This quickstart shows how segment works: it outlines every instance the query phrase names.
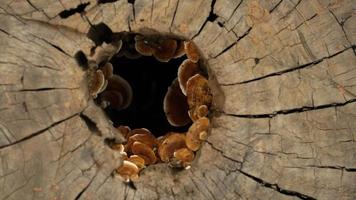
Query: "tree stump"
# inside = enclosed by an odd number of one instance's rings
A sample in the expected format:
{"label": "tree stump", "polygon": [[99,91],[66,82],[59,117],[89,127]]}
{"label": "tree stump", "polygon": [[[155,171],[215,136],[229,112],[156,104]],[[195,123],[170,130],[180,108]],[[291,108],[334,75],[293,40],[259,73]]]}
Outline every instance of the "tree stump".
{"label": "tree stump", "polygon": [[[356,21],[355,2],[351,0],[270,0],[134,0],[42,0],[0,0],[0,199],[7,199],[342,199],[356,199],[356,52]],[[207,63],[214,93],[214,101],[217,106],[212,119],[213,128],[207,141],[203,146],[190,169],[177,172],[162,164],[151,166],[144,170],[134,188],[130,187],[112,174],[122,161],[105,143],[105,139],[115,137],[114,129],[101,109],[96,106],[89,97],[84,73],[77,65],[74,59],[75,53],[80,50],[89,53],[93,43],[86,35],[92,24],[104,23],[115,32],[138,32],[144,28],[149,28],[162,33],[192,40],[197,44]],[[95,123],[97,129],[91,128],[90,123]]]}

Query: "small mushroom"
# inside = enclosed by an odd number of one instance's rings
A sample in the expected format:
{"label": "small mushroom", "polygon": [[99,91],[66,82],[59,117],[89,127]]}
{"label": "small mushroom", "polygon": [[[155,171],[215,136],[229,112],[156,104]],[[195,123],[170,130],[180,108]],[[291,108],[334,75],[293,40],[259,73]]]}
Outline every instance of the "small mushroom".
{"label": "small mushroom", "polygon": [[175,163],[175,166],[180,167],[185,167],[189,166],[194,159],[195,155],[194,156],[194,152],[187,148],[182,148],[175,151],[173,156],[174,156],[173,162]]}
{"label": "small mushroom", "polygon": [[173,58],[178,58],[184,55],[185,55],[184,42],[185,41],[180,40],[178,41],[177,42],[177,48],[174,55],[173,54]]}
{"label": "small mushroom", "polygon": [[[193,112],[194,115],[195,110],[199,108],[201,105],[205,105],[209,107],[212,101],[212,95],[209,88],[207,79],[203,76],[199,74],[196,74],[187,81],[187,87],[186,85],[187,95],[187,99],[189,107],[190,112]],[[193,119],[194,121],[194,116]]]}
{"label": "small mushroom", "polygon": [[157,159],[153,150],[147,145],[141,142],[137,141],[135,141],[132,145],[132,146],[131,150],[134,155],[137,155],[141,157],[145,160],[145,164],[147,165],[154,164],[157,160]]}
{"label": "small mushroom", "polygon": [[112,90],[105,90],[100,96],[100,106],[103,108],[105,108],[109,106],[114,109],[119,110],[121,110],[123,106],[124,102],[123,96],[122,96],[120,92]]}
{"label": "small mushroom", "polygon": [[209,114],[209,110],[207,106],[205,105],[199,105],[201,106],[197,107],[193,110],[189,110],[188,113],[190,117],[193,121],[195,121],[200,118],[205,117]]}
{"label": "small mushroom", "polygon": [[173,126],[180,127],[178,126],[183,126],[187,124],[191,121],[188,114],[189,107],[188,106],[185,95],[182,92],[179,86],[178,80],[176,79],[175,79],[170,87],[169,87],[167,92],[164,98],[164,102],[163,107],[166,117],[169,123]]}
{"label": "small mushroom", "polygon": [[130,127],[126,126],[120,126],[117,128],[121,134],[126,138],[124,139],[128,139],[131,135],[130,134],[131,130]]}
{"label": "small mushroom", "polygon": [[186,141],[185,143],[186,137],[184,134],[176,133],[174,133],[167,137],[158,148],[158,153],[160,157],[163,162],[168,162],[173,156],[174,152],[178,149],[180,149],[186,147]]}
{"label": "small mushroom", "polygon": [[131,180],[129,179],[133,179],[137,178],[139,172],[139,168],[132,162],[127,160],[124,160],[122,166],[117,169],[117,173],[127,182]]}
{"label": "small mushroom", "polygon": [[145,56],[152,56],[155,50],[155,49],[151,44],[150,46],[150,41],[143,36],[141,35],[136,35],[135,38],[135,47],[136,51]]}
{"label": "small mushroom", "polygon": [[153,55],[158,61],[163,62],[167,62],[171,59],[173,58],[177,48],[177,44],[176,40],[172,39],[168,39],[166,38],[164,39],[160,39],[159,44],[159,45],[155,50],[153,54]]}
{"label": "small mushroom", "polygon": [[110,147],[113,149],[119,152],[121,156],[125,159],[127,158],[127,154],[124,150],[124,145],[122,144],[114,144]]}
{"label": "small mushroom", "polygon": [[184,45],[185,52],[187,56],[192,62],[197,63],[199,61],[200,57],[198,49],[196,45],[191,41],[186,41],[185,40]]}
{"label": "small mushroom", "polygon": [[141,157],[137,155],[131,155],[127,160],[135,164],[139,169],[140,172],[144,167],[145,169],[145,160]]}
{"label": "small mushroom", "polygon": [[98,93],[103,90],[104,87],[105,89],[105,78],[103,72],[100,70],[96,70],[92,76],[90,77],[88,85],[89,89],[89,92],[92,97],[95,98],[97,97]]}
{"label": "small mushroom", "polygon": [[120,76],[118,75],[114,75],[108,79],[108,83],[107,90],[110,91],[115,91],[119,92],[122,96],[123,97],[123,101],[122,106],[117,110],[125,109],[131,105],[133,95],[132,90],[132,89],[128,82]]}
{"label": "small mushroom", "polygon": [[190,128],[189,129],[186,136],[186,146],[193,151],[197,151],[200,147],[202,142],[202,138],[201,134],[206,134],[201,132],[207,132],[209,128],[210,124],[209,118],[203,117],[194,122]]}
{"label": "small mushroom", "polygon": [[145,134],[135,134],[130,137],[129,138],[127,144],[125,146],[125,150],[126,152],[130,152],[131,149],[134,142],[138,141],[147,145],[152,149],[157,145],[156,139],[153,135]]}
{"label": "small mushroom", "polygon": [[199,73],[200,72],[199,65],[196,63],[195,63],[188,59],[187,59],[183,61],[183,63],[179,66],[178,71],[178,77],[179,85],[183,94],[186,95],[186,85],[188,80],[193,76]]}
{"label": "small mushroom", "polygon": [[113,76],[113,65],[110,63],[108,62],[104,64],[101,68],[101,69],[103,72],[105,79],[108,79]]}

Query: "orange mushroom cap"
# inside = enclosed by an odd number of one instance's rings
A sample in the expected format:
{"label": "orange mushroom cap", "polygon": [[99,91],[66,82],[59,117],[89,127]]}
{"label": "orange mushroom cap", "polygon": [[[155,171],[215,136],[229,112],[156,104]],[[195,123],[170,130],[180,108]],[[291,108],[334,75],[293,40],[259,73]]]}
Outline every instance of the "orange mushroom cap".
{"label": "orange mushroom cap", "polygon": [[148,44],[151,42],[143,36],[141,35],[136,35],[135,38],[135,47],[136,51],[145,56],[152,56],[155,50],[155,49],[152,45]]}
{"label": "orange mushroom cap", "polygon": [[185,41],[180,40],[178,41],[177,42],[177,48],[174,55],[173,54],[173,58],[178,58],[184,55],[185,55],[184,42]]}
{"label": "orange mushroom cap", "polygon": [[131,149],[134,142],[138,141],[147,145],[152,149],[157,145],[156,139],[153,135],[143,134],[135,134],[131,136],[130,136],[126,145],[125,146],[125,150],[126,152],[130,152]]}
{"label": "orange mushroom cap", "polygon": [[117,169],[117,173],[124,178],[125,181],[128,181],[133,177],[137,176],[139,172],[139,168],[132,162],[130,161],[124,160],[122,166]]}
{"label": "orange mushroom cap", "polygon": [[190,128],[189,129],[186,136],[186,146],[193,151],[197,151],[200,148],[202,141],[200,138],[201,137],[200,134],[205,131],[205,132],[208,131],[210,125],[210,121],[208,118],[204,117],[203,117],[194,122]]}
{"label": "orange mushroom cap", "polygon": [[208,80],[203,76],[199,74],[196,74],[187,81],[187,88],[186,86],[187,92],[187,99],[189,107],[189,109],[195,112],[195,109],[200,108],[198,107],[205,104],[208,108],[211,104],[212,100],[212,95],[210,91],[210,89],[208,85]]}
{"label": "orange mushroom cap", "polygon": [[141,169],[145,168],[145,160],[141,157],[138,155],[131,155],[128,159],[127,157],[127,161],[129,161],[135,164],[139,169],[139,170],[143,170]]}
{"label": "orange mushroom cap", "polygon": [[178,71],[178,77],[179,85],[183,94],[186,95],[186,86],[187,82],[191,77],[200,72],[199,65],[196,63],[195,63],[188,59],[187,59],[183,61],[183,63],[179,66]]}
{"label": "orange mushroom cap", "polygon": [[194,153],[194,152],[187,148],[182,148],[175,151],[173,157],[174,155],[174,160],[176,161],[178,166],[181,165],[183,167],[187,167],[193,161],[195,156]]}
{"label": "orange mushroom cap", "polygon": [[178,149],[186,147],[186,142],[185,144],[186,137],[184,134],[176,133],[174,133],[166,138],[159,147],[158,149],[158,153],[162,161],[167,162],[173,157],[174,152]]}
{"label": "orange mushroom cap", "polygon": [[173,58],[177,48],[177,41],[173,39],[169,39],[165,38],[166,39],[160,39],[159,44],[159,45],[155,50],[153,54],[153,55],[158,61],[163,62],[167,62],[171,59]]}
{"label": "orange mushroom cap", "polygon": [[145,164],[147,165],[154,164],[157,160],[157,159],[153,150],[147,145],[141,142],[137,141],[135,141],[132,146],[131,150],[134,155],[138,155],[141,156],[142,154],[142,158],[145,159]]}
{"label": "orange mushroom cap", "polygon": [[184,48],[187,56],[192,62],[197,63],[199,61],[200,57],[198,49],[196,45],[191,41],[185,41],[184,44]]}
{"label": "orange mushroom cap", "polygon": [[189,108],[186,99],[185,95],[182,93],[178,83],[177,79],[175,79],[170,87],[169,87],[164,99],[164,101],[163,108],[167,119],[170,124],[177,127],[179,126],[183,126],[187,124],[191,121],[188,114],[188,110]]}

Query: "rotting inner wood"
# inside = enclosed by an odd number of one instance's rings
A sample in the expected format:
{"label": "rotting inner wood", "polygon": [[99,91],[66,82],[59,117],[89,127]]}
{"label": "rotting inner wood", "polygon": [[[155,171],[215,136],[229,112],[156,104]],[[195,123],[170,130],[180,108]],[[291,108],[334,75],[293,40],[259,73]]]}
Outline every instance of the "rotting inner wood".
{"label": "rotting inner wood", "polygon": [[97,104],[104,109],[115,127],[119,130],[127,140],[126,144],[116,144],[111,141],[107,141],[109,146],[123,155],[123,165],[116,170],[125,181],[137,180],[140,171],[148,165],[163,162],[174,168],[189,169],[191,163],[195,157],[195,152],[199,150],[203,142],[207,139],[210,123],[208,117],[212,99],[212,95],[208,81],[208,74],[197,47],[192,42],[159,35],[134,33],[114,33],[104,23],[92,26],[87,35],[95,44],[90,54],[91,58],[87,59],[83,52],[78,52],[76,56],[78,63],[82,67],[87,63],[87,69],[89,93]]}
{"label": "rotting inner wood", "polygon": [[145,56],[135,59],[129,59],[124,56],[120,57],[115,56],[110,62],[113,64],[114,70],[114,74],[117,74],[124,78],[131,85],[133,92],[133,99],[131,105],[126,109],[118,111],[109,107],[105,110],[108,115],[113,122],[115,127],[122,125],[128,126],[132,129],[139,128],[147,128],[157,137],[161,136],[171,131],[178,132],[186,132],[189,126],[177,127],[170,125],[166,118],[163,108],[163,100],[168,88],[177,76],[177,70],[179,66],[186,58],[186,56],[171,60],[168,62],[160,62],[151,56]]}

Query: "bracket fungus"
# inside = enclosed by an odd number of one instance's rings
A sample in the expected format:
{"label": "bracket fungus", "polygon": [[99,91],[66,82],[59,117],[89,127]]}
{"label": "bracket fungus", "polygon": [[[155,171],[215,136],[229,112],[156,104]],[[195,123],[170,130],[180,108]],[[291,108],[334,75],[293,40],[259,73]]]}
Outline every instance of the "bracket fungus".
{"label": "bracket fungus", "polygon": [[204,136],[208,130],[210,125],[210,121],[208,118],[204,117],[203,117],[194,122],[192,126],[189,129],[186,136],[186,143],[187,147],[193,151],[195,151],[199,150],[200,146],[201,145],[203,140],[206,140],[207,136]]}
{"label": "bracket fungus", "polygon": [[187,56],[192,62],[197,63],[199,61],[200,57],[200,56],[197,46],[191,41],[187,41],[185,42],[184,43],[184,48]]}
{"label": "bracket fungus", "polygon": [[[147,166],[162,162],[173,168],[189,168],[202,144],[207,139],[210,123],[208,117],[212,99],[206,75],[197,46],[191,41],[178,40],[164,36],[124,33],[112,33],[111,43],[103,42],[92,48],[92,52],[87,61],[84,52],[78,53],[76,57],[81,58],[85,57],[79,64],[83,65],[87,62],[88,85],[90,94],[97,104],[106,110],[115,113],[126,113],[134,116],[138,116],[137,110],[127,111],[139,101],[132,88],[137,88],[137,71],[129,75],[120,69],[130,68],[130,61],[119,65],[115,59],[122,59],[122,55],[131,60],[150,56],[162,63],[167,63],[178,58],[182,60],[175,67],[174,79],[170,80],[168,88],[164,88],[161,109],[171,130],[159,137],[146,128],[137,127],[131,128],[119,120],[113,119],[113,123],[117,125],[117,131],[121,133],[127,141],[123,144],[111,144],[112,149],[119,152],[123,160],[122,166],[117,168],[117,172],[125,181],[138,180],[139,174]],[[157,87],[161,86],[155,83],[150,85]]]}
{"label": "bracket fungus", "polygon": [[169,87],[164,99],[163,108],[167,118],[168,122],[173,126],[183,126],[191,122],[191,121],[188,114],[188,110],[189,108],[186,99],[179,86],[178,80],[176,79],[175,79],[170,87]]}

